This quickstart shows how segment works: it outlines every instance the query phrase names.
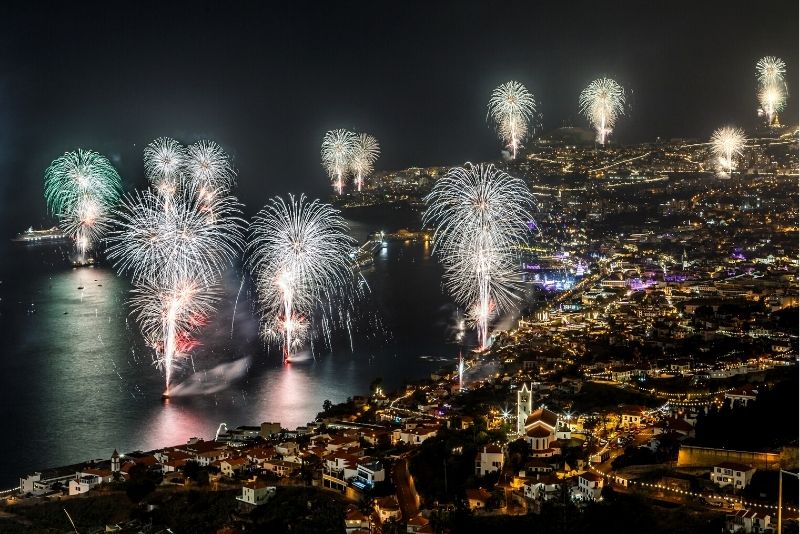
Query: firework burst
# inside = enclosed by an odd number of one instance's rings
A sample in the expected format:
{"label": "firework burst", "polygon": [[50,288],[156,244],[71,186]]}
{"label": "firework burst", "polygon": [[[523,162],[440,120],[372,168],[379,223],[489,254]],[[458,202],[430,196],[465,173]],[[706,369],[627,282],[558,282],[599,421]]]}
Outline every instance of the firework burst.
{"label": "firework burst", "polygon": [[288,360],[293,353],[302,347],[308,336],[312,319],[329,324],[352,288],[354,277],[353,265],[350,256],[353,249],[353,241],[347,234],[347,225],[337,210],[317,200],[309,201],[302,194],[299,198],[289,195],[288,201],[276,196],[256,215],[252,224],[247,250],[249,267],[257,285],[264,337],[269,341],[279,340],[283,346],[284,359]]}
{"label": "firework burst", "polygon": [[746,140],[744,131],[738,128],[730,127],[723,127],[714,131],[710,141],[713,152],[718,159],[719,164],[723,169],[727,169],[728,174],[732,173],[734,169],[734,159],[742,154]]}
{"label": "firework burst", "polygon": [[131,303],[146,339],[156,352],[155,363],[165,371],[167,392],[176,359],[187,354],[194,345],[193,335],[213,312],[218,293],[217,286],[221,272],[240,254],[243,237],[241,209],[237,200],[222,190],[206,190],[207,195],[200,195],[199,189],[205,186],[193,180],[178,179],[176,190],[171,194],[149,190],[128,195],[116,213],[117,229],[112,233],[108,256],[120,272],[131,274],[134,286]]}
{"label": "firework burst", "polygon": [[760,106],[759,113],[766,117],[767,125],[773,125],[773,121],[777,121],[777,114],[784,109],[787,90],[785,80],[786,65],[781,59],[771,56],[767,56],[758,61],[756,65],[756,74],[760,85],[758,95],[759,104]]}
{"label": "firework burst", "polygon": [[183,176],[187,159],[186,148],[175,140],[167,137],[161,137],[150,143],[144,150],[144,163],[146,176],[155,189],[162,194],[170,195],[175,193]]}
{"label": "firework burst", "polygon": [[456,302],[467,309],[469,316],[476,323],[481,349],[487,346],[489,321],[499,312],[511,309],[517,300],[517,291],[520,278],[517,247],[525,241],[527,233],[526,221],[531,220],[532,195],[523,182],[489,165],[476,165],[468,164],[464,167],[453,168],[437,182],[425,200],[428,206],[423,219],[425,225],[434,228],[434,249],[445,269],[445,284]]}
{"label": "firework burst", "polygon": [[60,218],[62,229],[74,239],[82,260],[93,245],[103,234],[107,228],[109,211],[117,202],[121,193],[121,179],[112,164],[103,156],[90,150],[79,150],[67,153],[53,161],[45,173],[45,196],[49,210]]}
{"label": "firework burst", "polygon": [[590,83],[581,93],[579,99],[580,110],[590,122],[597,132],[597,140],[601,145],[605,144],[617,119],[624,112],[625,94],[622,86],[612,79],[606,78],[600,78]]}
{"label": "firework burst", "polygon": [[322,164],[333,181],[338,194],[342,195],[344,184],[345,174],[350,167],[353,155],[356,145],[357,138],[354,133],[344,129],[330,130],[325,135],[321,147]]}
{"label": "firework burst", "polygon": [[372,173],[374,164],[380,154],[380,147],[376,138],[365,133],[361,133],[356,137],[352,154],[351,163],[351,169],[355,177],[355,181],[359,192],[361,191],[363,180]]}
{"label": "firework burst", "polygon": [[504,141],[512,154],[512,158],[516,158],[517,149],[522,146],[522,142],[527,136],[529,125],[534,115],[536,108],[534,96],[529,92],[523,84],[515,81],[510,81],[499,86],[492,93],[488,106],[488,116],[494,120],[500,139]]}

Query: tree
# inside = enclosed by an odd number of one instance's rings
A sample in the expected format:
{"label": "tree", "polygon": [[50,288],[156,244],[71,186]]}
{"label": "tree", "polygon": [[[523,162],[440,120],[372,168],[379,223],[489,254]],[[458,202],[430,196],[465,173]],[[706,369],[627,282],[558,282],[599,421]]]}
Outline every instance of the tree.
{"label": "tree", "polygon": [[326,412],[330,411],[330,410],[333,406],[333,402],[328,399],[326,399],[323,403],[323,411]]}
{"label": "tree", "polygon": [[139,503],[148,495],[154,491],[156,487],[156,481],[154,476],[150,473],[145,465],[140,464],[135,464],[128,472],[129,478],[125,485],[126,494],[132,503]]}
{"label": "tree", "polygon": [[509,462],[514,473],[516,473],[524,467],[531,453],[531,445],[524,439],[520,438],[508,444],[508,452]]}

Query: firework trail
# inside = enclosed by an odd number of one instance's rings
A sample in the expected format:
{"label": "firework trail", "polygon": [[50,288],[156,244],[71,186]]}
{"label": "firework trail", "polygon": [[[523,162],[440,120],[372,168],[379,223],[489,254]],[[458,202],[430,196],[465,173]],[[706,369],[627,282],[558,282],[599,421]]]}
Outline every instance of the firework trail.
{"label": "firework trail", "polygon": [[361,133],[356,137],[352,152],[351,165],[351,169],[355,177],[355,181],[359,192],[361,191],[363,180],[372,173],[374,164],[380,154],[380,147],[376,138],[365,133]]}
{"label": "firework trail", "polygon": [[512,152],[512,159],[516,158],[517,150],[527,135],[529,124],[536,110],[534,97],[522,83],[511,81],[498,86],[492,93],[488,106],[488,116],[495,121],[498,135]]}
{"label": "firework trail", "polygon": [[758,98],[760,106],[759,113],[765,116],[769,126],[773,125],[773,121],[777,121],[777,114],[784,109],[787,93],[787,89],[784,76],[786,71],[786,65],[781,59],[771,56],[766,56],[758,61],[756,65],[756,72],[760,87],[759,86]]}
{"label": "firework trail", "polygon": [[350,167],[357,139],[354,133],[344,129],[330,130],[325,135],[321,147],[322,164],[325,168],[329,175],[334,181],[334,185],[338,194],[342,195],[344,183],[344,175]]}
{"label": "firework trail", "polygon": [[742,155],[746,139],[743,130],[732,127],[722,127],[714,131],[710,141],[712,150],[722,168],[727,170],[728,174],[732,174],[734,167],[734,157]]}
{"label": "firework trail", "polygon": [[[126,198],[116,213],[117,228],[111,235],[108,255],[120,273],[130,273],[134,286],[131,303],[145,339],[156,350],[155,364],[165,370],[166,390],[168,395],[172,372],[177,358],[186,356],[197,344],[193,337],[207,321],[219,296],[218,284],[221,273],[240,254],[243,238],[241,206],[235,197],[220,189],[210,189],[207,181],[192,179],[188,167],[169,174],[157,171],[150,177],[155,186],[169,182],[171,187],[132,193]],[[160,144],[158,139],[151,147]]]}
{"label": "firework trail", "polygon": [[612,79],[606,78],[600,78],[590,83],[581,93],[579,99],[580,112],[585,115],[597,132],[597,141],[603,146],[606,142],[608,136],[611,132],[617,118],[624,113],[625,95],[622,86]]}
{"label": "firework trail", "polygon": [[119,199],[121,192],[121,180],[116,170],[104,156],[90,150],[79,150],[67,153],[53,161],[45,173],[45,196],[49,210],[60,218],[60,224],[63,231],[74,239],[82,261],[97,239],[101,237],[109,226],[109,212]]}
{"label": "firework trail", "polygon": [[262,335],[269,341],[282,341],[285,362],[303,345],[310,333],[310,322],[315,318],[317,323],[330,324],[343,306],[353,288],[354,273],[351,255],[354,243],[347,233],[347,224],[336,209],[317,200],[308,201],[303,194],[299,198],[290,195],[287,201],[280,197],[273,198],[254,218],[247,247],[248,265],[255,279],[262,318]]}
{"label": "firework trail", "polygon": [[423,217],[424,225],[435,229],[434,249],[445,269],[445,283],[454,299],[468,310],[468,314],[477,327],[481,350],[487,346],[489,321],[499,312],[510,309],[516,301],[519,278],[517,247],[525,242],[533,197],[523,182],[489,165],[476,165],[468,164],[464,167],[453,168],[437,182],[425,199],[428,206]]}

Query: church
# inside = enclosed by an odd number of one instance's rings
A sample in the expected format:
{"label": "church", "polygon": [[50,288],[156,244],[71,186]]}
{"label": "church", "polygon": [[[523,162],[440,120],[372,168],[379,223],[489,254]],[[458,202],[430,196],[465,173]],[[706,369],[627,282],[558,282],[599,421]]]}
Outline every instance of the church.
{"label": "church", "polygon": [[548,457],[560,454],[561,450],[557,437],[558,415],[544,407],[533,410],[532,390],[524,383],[517,394],[517,433],[527,441],[531,446],[533,457]]}

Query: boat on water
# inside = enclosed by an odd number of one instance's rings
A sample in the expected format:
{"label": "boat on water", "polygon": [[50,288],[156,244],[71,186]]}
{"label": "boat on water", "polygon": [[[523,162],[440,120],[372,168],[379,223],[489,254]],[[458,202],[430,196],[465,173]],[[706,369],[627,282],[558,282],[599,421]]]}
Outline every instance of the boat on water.
{"label": "boat on water", "polygon": [[53,228],[35,230],[31,227],[17,235],[17,236],[11,240],[16,243],[27,244],[42,244],[59,243],[67,240],[67,236],[56,226],[52,227]]}

